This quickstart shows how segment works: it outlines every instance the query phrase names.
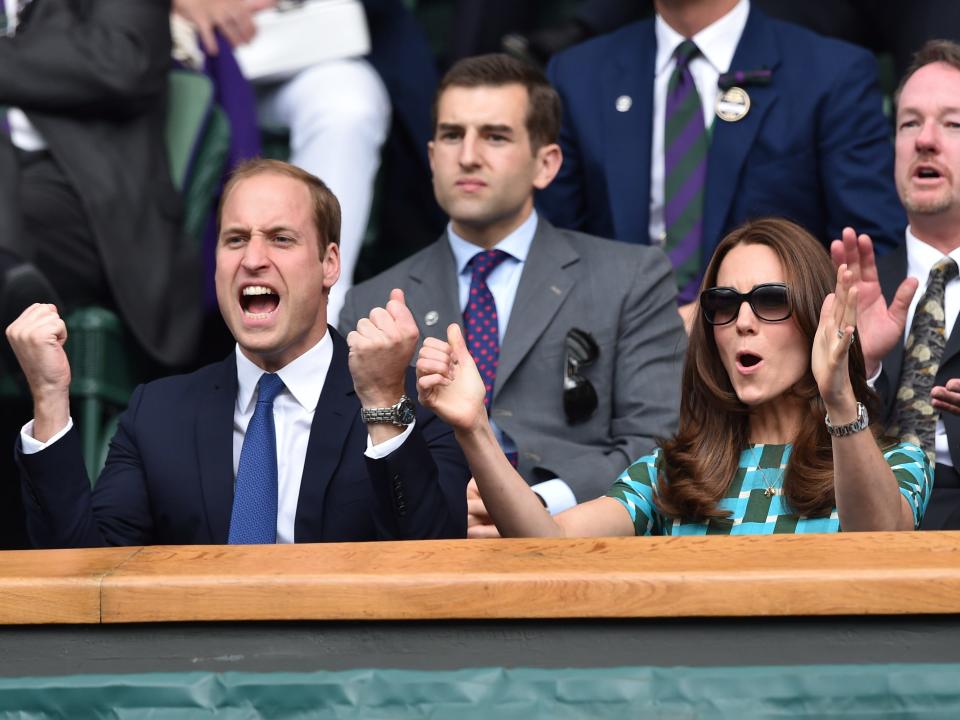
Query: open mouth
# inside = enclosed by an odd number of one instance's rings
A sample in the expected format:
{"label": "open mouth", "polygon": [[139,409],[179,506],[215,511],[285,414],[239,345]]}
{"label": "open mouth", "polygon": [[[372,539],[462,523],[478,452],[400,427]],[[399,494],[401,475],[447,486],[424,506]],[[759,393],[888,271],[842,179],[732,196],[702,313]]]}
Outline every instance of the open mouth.
{"label": "open mouth", "polygon": [[937,179],[942,177],[942,173],[935,167],[923,165],[924,166],[919,166],[915,169],[914,176],[920,179]]}
{"label": "open mouth", "polygon": [[240,295],[240,304],[246,316],[253,319],[266,319],[278,308],[280,300],[279,294],[272,288],[262,285],[254,285],[242,288]]}
{"label": "open mouth", "polygon": [[762,357],[750,352],[742,352],[737,354],[737,360],[738,364],[745,368],[754,367],[762,361]]}

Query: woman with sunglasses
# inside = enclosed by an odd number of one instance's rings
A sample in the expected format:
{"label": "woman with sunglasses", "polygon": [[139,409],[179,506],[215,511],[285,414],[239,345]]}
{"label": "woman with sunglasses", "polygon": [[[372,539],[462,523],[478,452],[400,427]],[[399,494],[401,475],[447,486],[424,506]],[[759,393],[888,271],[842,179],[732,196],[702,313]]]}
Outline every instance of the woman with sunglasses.
{"label": "woman with sunglasses", "polygon": [[823,247],[803,229],[786,220],[766,219],[746,224],[723,239],[708,266],[683,370],[680,422],[677,434],[624,471],[606,495],[551,518],[502,453],[487,423],[483,404],[484,388],[456,325],[447,330],[449,343],[428,338],[416,363],[421,402],[451,424],[466,454],[489,513],[503,535],[753,534],[866,530],[907,530],[919,526],[933,477],[927,458],[917,446],[882,439],[868,418],[875,399],[865,380],[863,355],[855,338],[857,292],[845,265],[835,272]]}

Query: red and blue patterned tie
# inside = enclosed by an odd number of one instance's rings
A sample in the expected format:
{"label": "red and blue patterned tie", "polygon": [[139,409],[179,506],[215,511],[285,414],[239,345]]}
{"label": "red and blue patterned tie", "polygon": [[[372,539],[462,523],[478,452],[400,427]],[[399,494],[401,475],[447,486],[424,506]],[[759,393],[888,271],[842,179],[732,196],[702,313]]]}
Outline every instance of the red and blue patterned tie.
{"label": "red and blue patterned tie", "polygon": [[472,273],[469,295],[463,314],[467,347],[477,366],[486,388],[485,405],[488,411],[491,405],[499,358],[499,328],[496,304],[486,280],[490,273],[510,256],[502,250],[489,250],[480,252],[473,256],[467,264]]}

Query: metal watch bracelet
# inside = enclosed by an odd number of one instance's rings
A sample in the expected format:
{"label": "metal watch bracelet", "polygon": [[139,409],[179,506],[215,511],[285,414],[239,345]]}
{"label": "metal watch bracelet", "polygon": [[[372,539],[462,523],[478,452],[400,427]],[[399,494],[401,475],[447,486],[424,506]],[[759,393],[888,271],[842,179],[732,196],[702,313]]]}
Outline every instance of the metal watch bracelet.
{"label": "metal watch bracelet", "polygon": [[869,419],[866,409],[862,403],[858,402],[857,407],[858,412],[857,417],[854,421],[843,425],[835,426],[830,423],[829,414],[825,415],[825,422],[829,435],[836,437],[842,437],[851,435],[859,432],[867,428],[869,424]]}

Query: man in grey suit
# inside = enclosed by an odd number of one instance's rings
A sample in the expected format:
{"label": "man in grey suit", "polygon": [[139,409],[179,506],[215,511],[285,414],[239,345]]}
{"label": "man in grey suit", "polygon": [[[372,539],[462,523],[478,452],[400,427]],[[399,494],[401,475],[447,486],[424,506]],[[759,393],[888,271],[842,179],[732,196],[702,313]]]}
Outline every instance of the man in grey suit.
{"label": "man in grey suit", "polygon": [[[540,72],[502,54],[460,60],[442,80],[434,103],[434,138],[429,144],[435,198],[450,218],[446,233],[438,241],[384,273],[351,289],[340,317],[340,330],[350,330],[376,306],[385,304],[392,288],[401,288],[424,336],[444,338],[449,322],[463,323],[468,344],[488,385],[488,413],[503,448],[552,513],[601,494],[627,465],[676,429],[681,363],[686,339],[676,307],[676,290],[669,261],[659,249],[613,242],[553,227],[533,209],[534,191],[550,185],[563,160],[557,141],[561,114],[559,97]],[[472,482],[468,492],[468,535],[481,537],[495,532]]]}

